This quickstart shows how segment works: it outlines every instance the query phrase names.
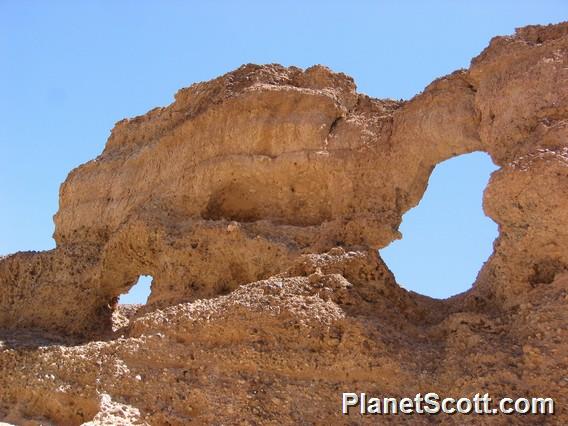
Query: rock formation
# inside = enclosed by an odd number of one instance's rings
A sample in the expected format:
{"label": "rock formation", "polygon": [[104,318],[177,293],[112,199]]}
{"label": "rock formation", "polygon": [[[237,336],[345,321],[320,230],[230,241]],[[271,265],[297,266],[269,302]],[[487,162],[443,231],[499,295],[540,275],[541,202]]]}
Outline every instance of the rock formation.
{"label": "rock formation", "polygon": [[[246,65],[219,78],[178,91],[173,104],[116,124],[102,155],[72,171],[61,187],[54,251],[19,253],[0,259],[0,420],[16,423],[95,424],[228,424],[335,424],[343,422],[371,422],[377,419],[341,416],[341,391],[360,391],[391,396],[409,396],[426,390],[452,396],[488,392],[494,396],[547,396],[555,398],[557,413],[550,422],[568,423],[568,194],[568,28],[566,24],[520,28],[513,37],[496,37],[468,68],[437,80],[409,102],[374,99],[356,92],[353,79],[318,65],[304,71],[294,67]],[[434,166],[451,157],[475,151],[486,151],[500,168],[493,175],[484,196],[484,210],[500,227],[494,250],[470,291],[447,300],[433,300],[402,289],[376,252],[397,238],[402,215],[420,201]],[[149,304],[136,312],[122,312],[115,302],[142,275],[154,276]],[[497,416],[489,419],[496,424],[521,423],[535,418]],[[477,423],[476,417],[444,418],[446,423]],[[429,423],[431,419],[413,415],[409,421]]]}

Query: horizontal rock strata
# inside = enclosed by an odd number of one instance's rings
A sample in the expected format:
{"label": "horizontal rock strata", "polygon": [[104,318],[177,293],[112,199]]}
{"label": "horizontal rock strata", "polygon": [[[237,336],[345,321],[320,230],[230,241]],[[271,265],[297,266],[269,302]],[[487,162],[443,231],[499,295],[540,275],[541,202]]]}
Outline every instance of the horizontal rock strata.
{"label": "horizontal rock strata", "polygon": [[[194,424],[246,422],[250,424],[336,424],[342,421],[339,395],[345,390],[406,397],[428,390],[452,397],[490,391],[493,397],[548,396],[556,399],[557,415],[536,421],[567,424],[568,376],[568,24],[519,28],[514,36],[496,37],[468,68],[439,79],[410,101],[379,100],[357,93],[353,79],[318,65],[306,70],[276,65],[247,65],[214,80],[179,90],[172,105],[117,123],[101,156],[71,172],[61,188],[53,251],[14,254],[0,259],[0,420],[21,424],[121,424]],[[448,158],[475,151],[485,151],[500,168],[492,176],[484,196],[484,210],[500,227],[494,250],[470,291],[447,300],[434,300],[402,289],[376,252],[397,238],[402,215],[420,201],[434,166]],[[148,305],[140,309],[116,307],[116,299],[133,285],[141,274],[154,276]],[[492,417],[492,425],[535,421],[535,417]],[[446,424],[476,423],[478,418],[444,417]],[[431,419],[414,416],[412,422],[428,424]],[[377,420],[353,417],[355,423]]]}

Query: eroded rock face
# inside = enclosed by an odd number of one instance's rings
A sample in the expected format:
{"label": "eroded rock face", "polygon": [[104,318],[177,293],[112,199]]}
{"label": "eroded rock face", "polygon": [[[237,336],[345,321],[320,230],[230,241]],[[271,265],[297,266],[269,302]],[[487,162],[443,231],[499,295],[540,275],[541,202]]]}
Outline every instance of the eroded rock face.
{"label": "eroded rock face", "polygon": [[[248,65],[217,79],[179,91],[173,104],[117,124],[101,156],[73,171],[61,187],[60,208],[55,218],[57,249],[42,253],[19,253],[0,260],[0,342],[0,419],[17,422],[34,417],[65,424],[119,422],[121,412],[127,423],[172,424],[243,421],[293,423],[303,422],[336,423],[340,420],[340,392],[358,390],[381,395],[411,396],[426,389],[454,397],[488,391],[494,396],[552,396],[560,411],[553,421],[568,421],[562,407],[567,401],[568,154],[568,24],[522,28],[512,37],[496,37],[467,69],[437,80],[409,102],[378,100],[356,93],[352,79],[319,66],[306,69]],[[434,165],[454,156],[480,150],[489,153],[500,169],[494,173],[484,196],[484,211],[500,225],[494,251],[470,291],[442,302],[402,290],[375,251],[397,238],[402,215],[420,201]],[[149,305],[130,318],[130,324],[111,335],[114,301],[143,274],[154,277]],[[108,334],[110,341],[77,344],[76,337]],[[464,423],[464,418],[449,418],[447,422]]]}

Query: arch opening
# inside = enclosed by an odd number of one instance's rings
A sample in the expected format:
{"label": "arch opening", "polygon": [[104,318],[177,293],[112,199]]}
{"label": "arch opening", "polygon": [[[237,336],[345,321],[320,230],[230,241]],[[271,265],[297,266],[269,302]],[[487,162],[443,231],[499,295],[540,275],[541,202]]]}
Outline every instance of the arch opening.
{"label": "arch opening", "polygon": [[498,168],[486,153],[476,152],[452,158],[437,165],[430,177],[427,188],[418,206],[410,210],[404,215],[400,229],[403,238],[380,250],[380,254],[395,276],[399,284],[404,288],[433,298],[444,299],[463,292],[471,288],[483,264],[492,253],[494,241],[498,235],[497,224],[484,214],[482,206],[483,192],[487,184],[491,173]]}
{"label": "arch opening", "polygon": [[119,305],[142,305],[146,304],[150,295],[151,291],[151,285],[154,278],[150,275],[140,275],[136,283],[125,293],[119,296]]}

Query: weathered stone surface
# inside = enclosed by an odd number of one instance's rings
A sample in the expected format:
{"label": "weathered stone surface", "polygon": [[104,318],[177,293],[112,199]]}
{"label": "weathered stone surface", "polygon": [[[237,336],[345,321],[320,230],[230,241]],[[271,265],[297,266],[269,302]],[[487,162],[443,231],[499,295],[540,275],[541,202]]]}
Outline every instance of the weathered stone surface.
{"label": "weathered stone surface", "polygon": [[[306,423],[335,424],[341,421],[339,393],[351,390],[390,396],[409,396],[428,390],[452,397],[490,391],[493,397],[548,396],[556,399],[558,414],[551,421],[566,424],[568,346],[568,23],[545,27],[526,27],[509,37],[497,37],[466,69],[437,80],[409,102],[372,99],[356,92],[352,79],[319,66],[306,69],[248,65],[217,79],[179,91],[173,104],[117,124],[101,156],[73,171],[62,186],[55,236],[58,248],[45,253],[19,253],[0,260],[0,419],[18,424],[33,419],[63,424],[172,423]],[[479,150],[489,153],[500,169],[493,174],[484,197],[485,212],[499,224],[499,237],[472,290],[447,300],[435,300],[402,290],[375,251],[397,238],[402,215],[421,200],[434,165],[450,157]],[[112,318],[116,297],[126,291],[141,274],[154,276],[148,307],[115,312],[115,324],[129,324],[112,332]],[[492,417],[494,424],[522,423],[535,418]],[[476,418],[448,417],[444,423],[476,423]],[[98,342],[76,339],[95,335],[108,337]],[[413,423],[431,420],[414,416]]]}
{"label": "weathered stone surface", "polygon": [[[400,220],[398,188],[384,184],[389,180],[385,157],[393,112],[400,104],[389,100],[375,100],[356,93],[352,79],[319,66],[304,71],[275,65],[265,66],[247,65],[218,79],[181,90],[172,105],[117,124],[102,155],[72,172],[61,188],[60,208],[55,217],[57,245],[53,257],[68,246],[85,247],[85,255],[91,260],[92,246],[96,247],[97,265],[88,282],[69,275],[69,268],[53,266],[60,284],[96,293],[95,297],[83,297],[82,305],[93,305],[75,314],[75,321],[44,319],[45,328],[75,332],[96,330],[102,319],[93,317],[93,311],[109,318],[111,301],[130,287],[142,273],[154,276],[150,303],[173,303],[225,293],[237,286],[282,272],[300,253],[325,251],[337,245],[363,248],[386,245],[395,238]],[[42,275],[29,279],[20,276],[3,279],[5,292],[46,285],[49,279]],[[4,324],[11,324],[10,317],[18,316],[26,324],[25,306],[13,305]],[[37,311],[29,325],[40,325]]]}

